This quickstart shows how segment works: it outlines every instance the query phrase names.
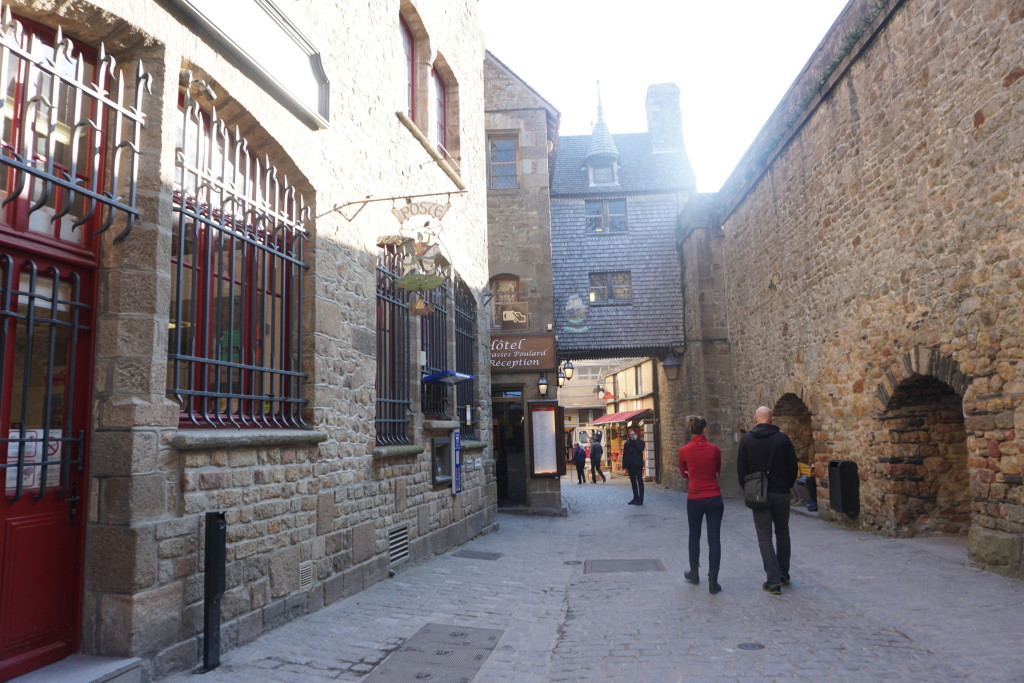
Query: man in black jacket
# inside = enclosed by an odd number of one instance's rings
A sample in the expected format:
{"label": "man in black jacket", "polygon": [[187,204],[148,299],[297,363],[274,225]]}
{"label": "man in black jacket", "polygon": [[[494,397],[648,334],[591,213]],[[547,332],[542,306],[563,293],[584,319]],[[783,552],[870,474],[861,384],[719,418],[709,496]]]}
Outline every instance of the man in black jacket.
{"label": "man in black jacket", "polygon": [[[773,411],[765,406],[760,406],[755,413],[755,426],[740,439],[737,458],[737,471],[741,488],[746,476],[752,472],[761,471],[768,473],[768,507],[752,510],[759,547],[767,577],[762,589],[773,594],[780,594],[782,585],[788,584],[791,553],[789,526],[789,496],[796,479],[798,470],[795,449],[789,437],[772,424]],[[775,536],[775,548],[772,543],[773,525]]]}
{"label": "man in black jacket", "polygon": [[606,482],[606,478],[601,469],[601,462],[603,455],[603,448],[599,440],[599,432],[595,431],[591,438],[589,457],[590,457],[592,483],[596,483],[597,476],[601,476],[602,482]]}
{"label": "man in black jacket", "polygon": [[628,472],[633,493],[633,498],[627,505],[644,505],[644,486],[643,475],[645,455],[645,442],[639,438],[636,429],[629,429],[627,433],[627,440],[623,447],[621,462],[623,467]]}

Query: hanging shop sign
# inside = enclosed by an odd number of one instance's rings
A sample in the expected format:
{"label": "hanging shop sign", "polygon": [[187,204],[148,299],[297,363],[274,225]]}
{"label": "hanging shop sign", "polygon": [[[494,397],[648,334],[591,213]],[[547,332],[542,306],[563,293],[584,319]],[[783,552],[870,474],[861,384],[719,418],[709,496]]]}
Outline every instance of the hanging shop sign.
{"label": "hanging shop sign", "polygon": [[533,335],[502,335],[492,336],[490,354],[491,372],[501,373],[553,371],[557,368],[555,349],[555,338],[553,334],[537,334]]}
{"label": "hanging shop sign", "polygon": [[452,207],[450,203],[442,204],[434,202],[426,201],[413,202],[409,201],[405,205],[393,208],[392,212],[400,223],[403,223],[411,217],[419,215],[423,215],[434,218],[438,220],[442,219],[447,212]]}

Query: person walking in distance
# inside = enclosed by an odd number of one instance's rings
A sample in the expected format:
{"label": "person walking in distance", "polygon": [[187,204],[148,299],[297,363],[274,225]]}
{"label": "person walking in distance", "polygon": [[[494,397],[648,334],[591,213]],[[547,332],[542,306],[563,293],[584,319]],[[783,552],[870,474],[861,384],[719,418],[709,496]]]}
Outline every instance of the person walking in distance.
{"label": "person walking in distance", "polygon": [[603,455],[603,449],[596,432],[591,436],[590,449],[590,458],[592,483],[596,483],[597,476],[601,477],[602,482],[606,482],[606,478],[601,469],[601,462]]}
{"label": "person walking in distance", "polygon": [[[762,589],[776,595],[781,593],[781,586],[790,583],[790,573],[791,545],[789,527],[789,499],[790,491],[797,477],[797,460],[794,447],[789,437],[773,424],[773,411],[764,405],[755,411],[755,426],[740,439],[737,457],[737,473],[741,489],[746,475],[758,471],[767,472],[768,506],[752,510],[754,523],[767,580],[762,584]],[[772,542],[773,527],[775,536],[775,547]]]}
{"label": "person walking in distance", "polygon": [[585,484],[585,465],[587,456],[585,451],[580,443],[576,443],[573,453],[572,462],[576,468],[578,480],[578,484]]}
{"label": "person walking in distance", "polygon": [[707,421],[699,416],[689,416],[686,421],[691,441],[678,449],[678,462],[681,475],[689,481],[687,501],[687,515],[689,531],[689,570],[683,574],[688,582],[695,585],[699,583],[699,558],[702,521],[706,516],[708,540],[708,571],[709,593],[716,594],[722,590],[718,582],[721,554],[720,532],[724,511],[724,504],[718,481],[721,471],[721,453],[719,448],[707,440]]}
{"label": "person walking in distance", "polygon": [[627,433],[627,441],[623,448],[622,457],[622,465],[627,471],[633,492],[633,499],[627,504],[632,505],[643,505],[644,493],[643,471],[644,467],[645,442],[639,438],[635,429],[629,429]]}

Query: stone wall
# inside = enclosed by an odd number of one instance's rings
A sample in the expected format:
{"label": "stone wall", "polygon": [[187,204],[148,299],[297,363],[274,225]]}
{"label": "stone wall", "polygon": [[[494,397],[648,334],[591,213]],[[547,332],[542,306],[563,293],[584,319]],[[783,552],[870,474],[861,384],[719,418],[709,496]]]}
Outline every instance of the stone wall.
{"label": "stone wall", "polygon": [[[921,0],[886,2],[856,0],[849,5],[721,192],[736,404],[742,416],[791,394],[810,412],[814,455],[821,477],[829,460],[854,460],[859,470],[861,512],[855,523],[892,534],[969,532],[971,559],[1003,572],[1023,571],[1024,495],[1021,473],[1024,419],[1024,297],[1024,232],[1022,228],[1024,135],[1024,11],[1019,3]],[[828,508],[828,489],[822,491],[823,518],[850,519]]]}
{"label": "stone wall", "polygon": [[[10,4],[13,12],[63,30],[76,41],[97,46],[102,39],[123,64],[141,58],[153,79],[142,143],[138,224],[122,245],[104,240],[100,275],[82,649],[86,653],[143,657],[147,678],[197,666],[202,630],[204,512],[226,511],[228,530],[227,592],[224,598],[222,647],[230,649],[280,624],[368,586],[403,566],[389,561],[389,530],[406,527],[412,563],[496,527],[494,477],[489,445],[467,442],[462,495],[431,483],[429,436],[459,428],[456,421],[427,425],[417,415],[411,430],[413,445],[400,452],[375,450],[375,265],[377,237],[400,232],[389,202],[359,204],[358,200],[438,193],[434,200],[452,203],[439,234],[452,267],[478,295],[487,289],[482,44],[474,2],[440,0],[364,3],[289,2],[280,9],[320,53],[330,90],[330,121],[322,130],[305,123],[169,3],[110,0],[70,3],[49,1]],[[173,182],[179,74],[185,68],[212,87],[214,98],[204,102],[280,170],[314,208],[305,252],[308,269],[301,320],[308,430],[179,430],[178,404],[165,395]],[[395,113],[402,109],[400,10],[409,17],[424,64],[442,64],[449,75],[449,148],[457,154],[455,180],[427,149],[435,109],[422,106],[411,130]],[[479,307],[476,368],[486,368],[488,311]],[[429,66],[421,67],[421,101],[433,102]],[[489,402],[486,370],[477,384],[477,406]],[[419,371],[412,363],[413,403],[419,402]],[[409,353],[419,348],[416,317]]]}

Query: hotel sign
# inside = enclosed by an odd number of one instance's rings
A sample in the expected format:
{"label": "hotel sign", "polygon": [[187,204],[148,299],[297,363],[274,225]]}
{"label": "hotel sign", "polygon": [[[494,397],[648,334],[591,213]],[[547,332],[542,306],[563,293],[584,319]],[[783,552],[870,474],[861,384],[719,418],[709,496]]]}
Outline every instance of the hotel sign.
{"label": "hotel sign", "polygon": [[554,371],[557,367],[555,348],[555,337],[551,334],[535,334],[533,335],[504,335],[492,336],[490,352],[491,372],[496,373]]}

